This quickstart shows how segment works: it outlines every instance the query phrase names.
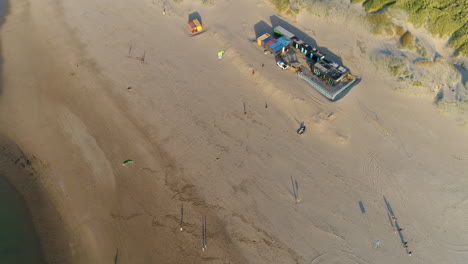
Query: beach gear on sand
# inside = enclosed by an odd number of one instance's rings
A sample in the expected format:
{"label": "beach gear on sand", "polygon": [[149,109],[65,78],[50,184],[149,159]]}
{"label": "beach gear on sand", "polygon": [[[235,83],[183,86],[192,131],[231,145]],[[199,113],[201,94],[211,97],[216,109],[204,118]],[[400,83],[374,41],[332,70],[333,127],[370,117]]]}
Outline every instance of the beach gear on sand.
{"label": "beach gear on sand", "polygon": [[222,59],[223,55],[225,51],[223,50],[219,50],[218,53],[218,59]]}
{"label": "beach gear on sand", "polygon": [[300,126],[297,130],[297,134],[300,135],[301,135],[305,132],[306,128],[306,125],[305,127],[304,122],[301,122]]}
{"label": "beach gear on sand", "polygon": [[381,241],[379,240],[378,239],[375,243],[375,248],[381,247],[380,246]]}
{"label": "beach gear on sand", "polygon": [[134,163],[134,161],[132,160],[125,160],[122,164],[122,166],[124,166],[129,163]]}

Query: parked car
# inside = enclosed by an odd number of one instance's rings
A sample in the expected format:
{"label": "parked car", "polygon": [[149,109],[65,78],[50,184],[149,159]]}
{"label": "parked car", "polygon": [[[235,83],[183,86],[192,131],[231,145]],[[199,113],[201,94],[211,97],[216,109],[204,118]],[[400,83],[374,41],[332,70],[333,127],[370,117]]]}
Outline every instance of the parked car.
{"label": "parked car", "polygon": [[289,66],[283,61],[280,60],[279,62],[278,60],[276,64],[281,68],[284,70],[288,69]]}

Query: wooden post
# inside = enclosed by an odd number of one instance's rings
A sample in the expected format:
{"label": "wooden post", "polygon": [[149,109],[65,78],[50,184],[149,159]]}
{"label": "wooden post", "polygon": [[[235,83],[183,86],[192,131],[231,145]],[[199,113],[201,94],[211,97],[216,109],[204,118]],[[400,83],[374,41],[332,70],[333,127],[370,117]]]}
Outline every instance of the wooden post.
{"label": "wooden post", "polygon": [[205,218],[205,248],[208,248],[208,241],[207,240],[208,238],[206,234],[206,227],[207,229],[206,224],[206,215]]}
{"label": "wooden post", "polygon": [[141,63],[144,63],[145,62],[145,58],[146,52],[145,50],[141,59]]}
{"label": "wooden post", "polygon": [[183,229],[183,224],[184,210],[183,205],[181,205],[180,212],[180,231],[184,230]]}
{"label": "wooden post", "polygon": [[204,251],[207,247],[207,224],[206,217],[204,217],[202,227],[202,251]]}
{"label": "wooden post", "polygon": [[296,203],[302,202],[301,201],[300,197],[299,199],[298,187],[298,183],[291,175],[291,180],[293,191],[293,193]]}

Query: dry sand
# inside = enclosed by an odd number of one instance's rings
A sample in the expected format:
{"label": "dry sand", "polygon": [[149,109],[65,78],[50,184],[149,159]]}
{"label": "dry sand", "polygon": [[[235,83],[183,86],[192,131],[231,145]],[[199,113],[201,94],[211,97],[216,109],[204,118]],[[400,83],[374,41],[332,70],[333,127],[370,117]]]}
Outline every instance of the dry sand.
{"label": "dry sand", "polygon": [[[407,97],[392,91],[393,83],[378,74],[371,62],[363,57],[358,42],[370,45],[371,37],[350,20],[326,21],[301,15],[292,24],[312,37],[319,45],[333,52],[363,80],[338,102],[329,102],[291,72],[283,72],[255,45],[255,30],[266,24],[281,22],[267,1],[215,1],[213,5],[203,5],[198,1],[166,2],[164,15],[162,1],[88,0],[15,0],[10,3],[10,13],[1,29],[3,83],[0,99],[0,125],[3,136],[13,143],[16,155],[28,159],[34,180],[16,178],[10,180],[21,188],[31,209],[49,263],[290,263],[466,263],[468,259],[468,181],[466,177],[468,154],[466,131],[436,112],[427,97]],[[207,32],[195,37],[187,35],[185,26],[188,14],[197,11],[201,16]],[[396,216],[413,255],[407,255],[389,220],[384,196]],[[208,248],[202,253],[201,223],[207,216]],[[301,202],[296,204],[292,195],[291,176],[297,180]],[[295,134],[299,121],[304,121],[309,130],[301,137]],[[179,231],[180,208],[184,205],[184,231]],[[217,50],[226,49],[224,59],[217,60]],[[31,189],[40,190],[40,201],[31,194]],[[120,166],[125,159],[132,159],[136,163]],[[373,244],[378,240],[382,241],[378,249]],[[139,63],[144,53],[146,63]],[[360,200],[366,210],[361,213]]]}

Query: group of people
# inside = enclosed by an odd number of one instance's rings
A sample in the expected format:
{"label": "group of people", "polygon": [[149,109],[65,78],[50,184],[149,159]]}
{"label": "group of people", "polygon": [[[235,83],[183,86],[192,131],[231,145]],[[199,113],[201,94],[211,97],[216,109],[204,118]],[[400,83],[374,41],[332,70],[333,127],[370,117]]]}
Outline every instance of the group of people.
{"label": "group of people", "polygon": [[[397,231],[400,232],[404,229],[400,228],[397,222],[397,218],[393,215],[391,217],[394,223],[394,225]],[[403,242],[403,247],[406,251],[409,256],[413,255],[412,254],[412,250],[411,252],[408,248],[408,242],[406,241]]]}

